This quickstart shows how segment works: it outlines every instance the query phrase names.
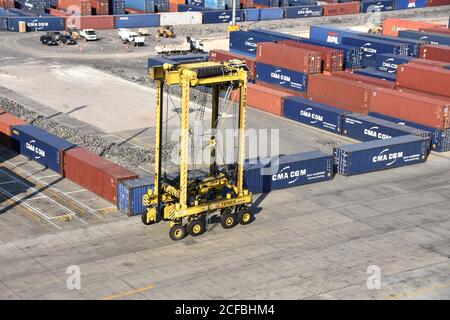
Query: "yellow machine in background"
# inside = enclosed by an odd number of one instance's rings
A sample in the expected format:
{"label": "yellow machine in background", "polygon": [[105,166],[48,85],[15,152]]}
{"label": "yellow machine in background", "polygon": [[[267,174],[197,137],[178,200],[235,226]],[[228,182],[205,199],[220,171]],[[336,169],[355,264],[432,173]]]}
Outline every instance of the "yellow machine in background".
{"label": "yellow machine in background", "polygon": [[[144,203],[148,208],[147,212],[142,215],[143,224],[149,225],[163,220],[170,221],[170,237],[174,240],[182,240],[188,233],[196,237],[206,231],[207,224],[206,217],[209,213],[219,212],[222,226],[227,229],[233,227],[238,223],[247,224],[253,221],[253,213],[248,209],[252,202],[252,195],[245,189],[243,180],[244,176],[243,165],[245,154],[245,138],[247,83],[247,71],[245,65],[237,62],[223,64],[211,62],[175,65],[165,64],[159,67],[152,67],[150,71],[151,77],[156,83],[157,92],[156,119],[155,176],[154,190],[149,191],[144,197]],[[201,179],[189,179],[188,155],[190,136],[190,93],[191,87],[207,86],[212,89],[211,115],[211,126],[212,132],[216,132],[219,118],[219,95],[222,90],[239,89],[240,95],[238,118],[239,133],[238,142],[238,157],[235,173],[229,174],[224,170],[220,171],[216,161],[216,146],[214,134],[211,138],[210,145],[212,158],[208,177]],[[163,115],[163,87],[174,85],[181,85],[182,92],[179,179],[175,182],[166,178],[162,173],[162,131],[164,122]]]}

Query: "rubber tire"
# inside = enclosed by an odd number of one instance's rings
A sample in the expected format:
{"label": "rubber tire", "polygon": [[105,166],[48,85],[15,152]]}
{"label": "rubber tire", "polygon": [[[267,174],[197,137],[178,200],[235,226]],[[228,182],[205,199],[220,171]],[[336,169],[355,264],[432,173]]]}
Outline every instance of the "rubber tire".
{"label": "rubber tire", "polygon": [[[200,218],[202,219],[193,220],[188,224],[187,229],[188,233],[192,236],[194,237],[199,236],[205,232],[206,230],[206,223],[205,219]],[[198,228],[200,228],[196,231],[194,230]]]}
{"label": "rubber tire", "polygon": [[251,223],[254,219],[254,214],[248,209],[243,209],[238,212],[238,222],[242,225],[246,225]]}
{"label": "rubber tire", "polygon": [[143,213],[141,216],[141,220],[144,225],[150,225],[153,223],[151,222],[147,223],[146,218],[147,212]]}
{"label": "rubber tire", "polygon": [[170,228],[169,233],[170,238],[174,241],[179,241],[183,239],[184,239],[187,234],[186,229],[186,227],[180,224],[177,224]]}
{"label": "rubber tire", "polygon": [[[232,213],[233,212],[229,212],[227,213],[223,213],[221,216],[221,224],[224,229],[230,229],[237,225],[237,218],[236,214]],[[230,224],[230,220],[232,219],[232,221]]]}

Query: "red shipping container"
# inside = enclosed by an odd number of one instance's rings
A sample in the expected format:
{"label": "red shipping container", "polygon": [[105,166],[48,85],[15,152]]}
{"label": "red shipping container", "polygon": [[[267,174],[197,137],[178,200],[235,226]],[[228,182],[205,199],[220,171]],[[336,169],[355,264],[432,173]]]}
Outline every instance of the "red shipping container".
{"label": "red shipping container", "polygon": [[394,89],[396,85],[394,82],[376,78],[350,72],[344,71],[341,71],[337,72],[333,72],[332,76],[349,80],[355,81],[374,86]]}
{"label": "red shipping container", "polygon": [[176,3],[169,3],[169,12],[178,12],[178,4]]}
{"label": "red shipping container", "polygon": [[275,90],[255,84],[249,83],[247,93],[247,105],[254,108],[277,115],[282,117],[283,113],[284,98],[291,95]]}
{"label": "red shipping container", "polygon": [[345,79],[332,76],[318,75],[309,75],[308,80],[307,97],[315,101],[319,102],[354,112],[364,114],[368,114],[369,100],[371,95],[371,91],[377,87],[360,82]]}
{"label": "red shipping container", "polygon": [[379,88],[373,91],[370,100],[369,112],[374,112],[406,120],[427,126],[439,129],[445,129],[450,127],[450,123],[449,112],[450,102],[448,101],[432,98],[421,95],[410,93],[384,88]]}
{"label": "red shipping container", "polygon": [[291,96],[293,96],[306,97],[306,93],[301,92],[285,88],[271,84],[261,81],[257,80],[256,81],[255,83],[260,86],[261,86],[275,90],[280,91]]}
{"label": "red shipping container", "polygon": [[323,15],[326,16],[346,15],[347,14],[359,14],[360,12],[360,2],[356,2],[338,3],[334,3],[323,5]]}
{"label": "red shipping container", "polygon": [[319,73],[321,70],[321,57],[319,52],[315,52],[313,51],[286,45],[281,43],[264,42],[257,44],[257,51],[256,60],[260,62],[304,73]]}
{"label": "red shipping container", "polygon": [[428,2],[427,6],[431,7],[433,6],[437,6],[450,5],[450,0],[428,0]]}
{"label": "red shipping container", "polygon": [[420,57],[424,59],[436,60],[438,61],[449,62],[450,64],[450,46],[442,45],[423,45],[420,49]]}
{"label": "red shipping container", "polygon": [[92,14],[95,15],[109,15],[109,1],[107,0],[90,0],[90,4],[92,9]]}
{"label": "red shipping container", "polygon": [[411,59],[407,62],[410,64],[416,64],[423,65],[434,66],[442,68],[448,65],[448,63],[440,61],[424,59],[414,58],[415,59]]}
{"label": "red shipping container", "polygon": [[62,17],[66,17],[70,15],[65,11],[63,11],[59,9],[49,8],[49,14],[51,14],[53,16]]}
{"label": "red shipping container", "polygon": [[89,29],[114,29],[114,16],[84,16],[80,17],[68,17],[66,20],[66,28]]}
{"label": "red shipping container", "polygon": [[64,163],[63,176],[112,203],[117,204],[117,187],[119,182],[138,178],[138,175],[131,171],[116,165],[109,161],[86,150],[79,147],[64,152]]}
{"label": "red shipping container", "polygon": [[248,56],[244,55],[223,50],[211,50],[209,54],[210,54],[210,60],[216,62],[224,62],[236,59],[244,61],[249,70],[248,75],[248,79],[253,80],[256,78],[256,59]]}
{"label": "red shipping container", "polygon": [[398,87],[395,89],[400,92],[404,92],[422,96],[434,99],[442,100],[450,102],[450,101],[447,96],[438,95],[431,93],[430,93],[419,91],[413,89]]}
{"label": "red shipping container", "polygon": [[146,12],[141,10],[138,10],[130,8],[125,8],[125,12],[129,14],[146,14]]}
{"label": "red shipping container", "polygon": [[77,14],[83,16],[88,16],[92,14],[90,1],[88,0],[59,0],[58,3],[58,8],[66,9],[69,14]]}
{"label": "red shipping container", "polygon": [[13,126],[26,124],[27,123],[23,120],[18,118],[10,114],[0,110],[0,144],[1,144],[9,148],[11,148],[11,140],[10,138],[12,134],[12,130]]}
{"label": "red shipping container", "polygon": [[391,18],[383,20],[383,35],[398,36],[398,31],[405,30],[419,30],[422,28],[441,28],[445,29],[448,27],[444,24],[440,24],[430,23],[412,20],[406,20],[395,18]]}
{"label": "red shipping container", "polygon": [[15,1],[13,0],[0,0],[0,7],[7,9],[10,8],[14,8],[15,6]]}
{"label": "red shipping container", "polygon": [[331,72],[343,70],[344,62],[344,52],[341,50],[315,45],[290,40],[279,42],[287,45],[314,51],[314,52],[318,52],[321,54],[322,66],[322,70]]}
{"label": "red shipping container", "polygon": [[415,64],[400,65],[397,71],[397,86],[416,90],[450,97],[450,70],[432,66],[427,66]]}

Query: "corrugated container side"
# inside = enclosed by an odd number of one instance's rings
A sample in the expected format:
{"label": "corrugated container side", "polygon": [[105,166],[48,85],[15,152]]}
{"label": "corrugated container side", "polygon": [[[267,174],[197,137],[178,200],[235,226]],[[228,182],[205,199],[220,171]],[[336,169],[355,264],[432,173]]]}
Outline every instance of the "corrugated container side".
{"label": "corrugated container side", "polygon": [[155,179],[147,178],[140,179],[128,180],[119,182],[117,190],[118,190],[117,203],[118,210],[128,215],[129,216],[140,215],[146,212],[147,208],[143,203],[143,197],[149,190],[153,190],[154,186],[153,183]]}
{"label": "corrugated container side", "polygon": [[62,154],[64,151],[75,147],[75,145],[63,139],[49,133],[33,125],[26,124],[24,125],[14,125],[11,136],[13,144],[17,144],[21,154],[54,171],[61,174],[63,166]]}
{"label": "corrugated container side", "polygon": [[63,175],[68,179],[76,183],[86,189],[98,195],[111,203],[117,204],[117,187],[119,182],[138,178],[138,175],[131,171],[120,167],[103,158],[92,153],[82,148],[76,148],[64,152],[64,168]]}
{"label": "corrugated container side", "polygon": [[282,92],[264,87],[254,84],[249,83],[247,93],[247,105],[254,108],[277,115],[282,116],[283,112],[283,108],[284,98],[289,95]]}
{"label": "corrugated container side", "polygon": [[302,92],[306,92],[307,86],[307,74],[263,63],[257,61],[256,68],[256,80],[261,81],[282,87],[288,89]]}
{"label": "corrugated container side", "polygon": [[450,127],[449,108],[449,102],[444,100],[435,99],[416,94],[403,92],[384,88],[378,88],[372,92],[370,99],[370,104],[369,111],[407,120],[412,122],[439,129],[445,129]]}
{"label": "corrugated container side", "polygon": [[253,83],[255,83],[260,86],[265,87],[281,92],[290,96],[306,97],[306,92],[304,92],[293,90],[283,87],[269,83],[258,80]]}
{"label": "corrugated container side", "polygon": [[337,44],[342,44],[342,37],[346,36],[350,36],[357,35],[358,32],[347,29],[335,27],[335,26],[311,25],[310,28],[310,38],[313,39],[328,43]]}
{"label": "corrugated container side", "polygon": [[442,34],[450,35],[450,29],[431,28],[421,28],[420,31],[435,33]]}
{"label": "corrugated container side", "polygon": [[435,66],[441,68],[446,68],[444,67],[449,64],[446,62],[424,59],[411,59],[409,62],[409,64],[418,64],[422,65]]}
{"label": "corrugated container side", "polygon": [[349,80],[357,81],[363,83],[374,86],[394,89],[396,86],[395,82],[389,81],[360,74],[358,74],[351,72],[344,71],[334,72],[333,75],[334,77],[343,78]]}
{"label": "corrugated container side", "polygon": [[260,42],[268,42],[281,40],[285,39],[283,37],[279,36],[270,35],[252,31],[245,31],[242,30],[230,32],[229,41],[229,45],[230,51],[237,52],[248,55],[255,56],[256,54],[257,44]]}
{"label": "corrugated container side", "polygon": [[[0,144],[1,144],[9,148],[12,148],[12,142],[11,138],[12,134],[12,128],[15,126],[21,125],[25,125],[27,123],[26,122],[8,113],[4,112],[0,110]],[[17,147],[13,148],[18,151]]]}
{"label": "corrugated container side", "polygon": [[295,18],[314,17],[318,17],[323,15],[323,10],[322,6],[318,5],[306,5],[302,6],[298,6],[284,7],[284,18],[287,19]]}
{"label": "corrugated container side", "polygon": [[387,53],[404,55],[408,55],[409,47],[407,44],[398,43],[398,42],[389,41],[367,37],[357,36],[344,36],[341,43],[352,46],[357,46],[361,48],[363,52],[363,59],[375,60],[377,54],[383,53]]}
{"label": "corrugated container side", "polygon": [[382,27],[384,35],[397,36],[399,35],[399,31],[406,30],[420,30],[421,28],[434,27],[446,28],[447,26],[443,24],[438,24],[419,21],[394,18],[388,18],[383,20],[383,27]]}
{"label": "corrugated container side", "polygon": [[95,29],[99,30],[104,29],[115,29],[115,16],[84,16],[78,17],[74,16],[66,17],[66,25],[68,28],[87,29]]}
{"label": "corrugated container side", "polygon": [[438,6],[449,5],[450,4],[450,0],[428,0],[428,6],[430,7],[434,6]]}
{"label": "corrugated container side", "polygon": [[347,14],[356,14],[360,13],[360,2],[354,1],[356,2],[341,3],[337,3],[327,4],[323,6],[323,15],[326,16],[346,15]]}
{"label": "corrugated container side", "polygon": [[247,21],[259,21],[260,19],[260,9],[255,9],[249,8],[244,10],[244,20]]}
{"label": "corrugated container side", "polygon": [[[203,24],[225,23],[229,23],[232,19],[232,11],[230,10],[226,10],[224,11],[204,11],[203,14]],[[242,10],[236,10],[236,20],[237,22],[242,21],[244,21],[244,11]]]}
{"label": "corrugated container side", "polygon": [[9,17],[9,31],[13,31],[18,32],[19,30],[19,22],[23,20],[26,24],[27,31],[60,31],[64,30],[64,23],[65,19],[60,17]]}
{"label": "corrugated container side", "polygon": [[119,15],[114,17],[115,21],[115,29],[122,28],[128,28],[151,27],[155,27],[160,25],[160,14],[143,14],[141,15]]}
{"label": "corrugated container side", "polygon": [[357,69],[353,70],[354,73],[363,75],[383,80],[390,81],[394,83],[395,83],[396,79],[396,75],[391,73],[380,71],[374,68],[370,67],[362,69]]}
{"label": "corrugated container side", "polygon": [[365,33],[363,34],[359,34],[361,35],[368,38],[372,38],[389,41],[394,41],[392,42],[406,44],[408,45],[408,56],[413,57],[419,57],[420,51],[420,47],[423,45],[428,43],[429,42],[418,40],[401,38],[392,36],[384,35],[369,33]]}
{"label": "corrugated container side", "polygon": [[259,62],[285,68],[286,69],[306,73],[317,73],[321,71],[321,57],[319,52],[295,47],[289,44],[267,42],[257,43],[257,53],[256,57],[258,62]]}
{"label": "corrugated container side", "polygon": [[445,69],[432,66],[427,66],[415,64],[401,65],[397,72],[397,86],[435,94],[450,97],[450,71]]}
{"label": "corrugated container side", "polygon": [[264,162],[253,165],[247,166],[244,173],[244,182],[246,187],[253,193],[265,193],[274,190],[303,185],[318,182],[330,180],[333,178],[333,157],[325,154],[319,151],[311,151],[283,156],[279,156],[278,160],[273,160],[266,164]]}
{"label": "corrugated container side", "polygon": [[399,37],[418,40],[427,41],[432,44],[443,45],[450,45],[450,36],[444,34],[440,34],[428,32],[424,32],[408,30],[402,30],[404,31],[399,31]]}
{"label": "corrugated container side", "polygon": [[421,163],[427,161],[428,151],[428,140],[423,138],[411,135],[407,135],[384,140],[378,140],[366,142],[334,148],[334,158],[335,172],[344,176],[348,176],[409,165]]}
{"label": "corrugated container side", "polygon": [[342,109],[335,108],[330,106],[312,101],[311,100],[298,97],[286,97],[284,103],[284,112],[283,116],[292,120],[334,133],[341,135],[344,116],[349,112]]}
{"label": "corrugated container side", "polygon": [[302,42],[287,40],[289,41],[283,41],[279,43],[281,43],[300,48],[313,51],[320,53],[322,68],[325,71],[333,72],[336,71],[343,70],[344,64],[344,52],[341,50],[326,47]]}
{"label": "corrugated container side", "polygon": [[450,63],[450,48],[449,46],[437,45],[425,45],[421,47],[420,52],[420,57],[424,59],[441,61]]}
{"label": "corrugated container side", "polygon": [[400,125],[404,125],[420,129],[426,131],[430,132],[431,138],[431,149],[437,152],[443,152],[450,151],[450,129],[443,129],[443,130],[425,126],[417,123],[377,113],[370,112],[369,115],[382,119],[396,123]]}
{"label": "corrugated container side", "polygon": [[284,13],[283,8],[262,8],[264,9],[260,9],[260,20],[279,20],[284,18]]}
{"label": "corrugated container side", "polygon": [[191,25],[202,24],[202,21],[203,17],[201,12],[189,12],[175,13],[171,12],[173,13],[160,13],[160,25]]}
{"label": "corrugated container side", "polygon": [[394,6],[396,10],[411,9],[419,8],[423,8],[427,6],[427,4],[428,0],[394,0]]}
{"label": "corrugated container side", "polygon": [[342,134],[356,140],[363,141],[368,141],[384,139],[389,139],[395,137],[407,135],[414,135],[431,140],[431,132],[399,124],[367,115],[362,115],[353,113],[345,115],[345,118],[343,122],[343,127]]}
{"label": "corrugated container side", "polygon": [[315,101],[346,110],[363,114],[367,114],[369,106],[369,102],[373,86],[358,82],[330,76],[318,75],[310,75],[308,81],[307,97]]}
{"label": "corrugated container side", "polygon": [[361,2],[361,12],[363,13],[372,12],[389,11],[394,10],[393,4],[393,0],[364,0],[362,1]]}
{"label": "corrugated container side", "polygon": [[406,56],[402,55],[386,54],[378,54],[376,57],[376,66],[377,70],[384,72],[395,74],[396,73],[399,66],[400,65],[408,63],[411,58],[411,57]]}

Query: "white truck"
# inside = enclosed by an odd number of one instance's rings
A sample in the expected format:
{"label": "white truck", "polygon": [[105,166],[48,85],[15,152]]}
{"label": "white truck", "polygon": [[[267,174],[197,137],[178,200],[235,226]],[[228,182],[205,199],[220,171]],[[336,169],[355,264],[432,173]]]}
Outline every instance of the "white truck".
{"label": "white truck", "polygon": [[87,41],[95,41],[99,39],[98,36],[97,32],[93,29],[81,29],[79,33],[80,37],[84,38]]}
{"label": "white truck", "polygon": [[131,29],[119,28],[118,31],[118,35],[124,44],[129,44],[133,46],[140,46],[144,45],[145,40],[145,36],[141,36],[136,32],[129,30]]}
{"label": "white truck", "polygon": [[201,40],[192,39],[189,37],[187,37],[185,42],[178,44],[170,44],[155,46],[155,50],[157,54],[164,55],[178,55],[194,53],[204,53],[204,46]]}

